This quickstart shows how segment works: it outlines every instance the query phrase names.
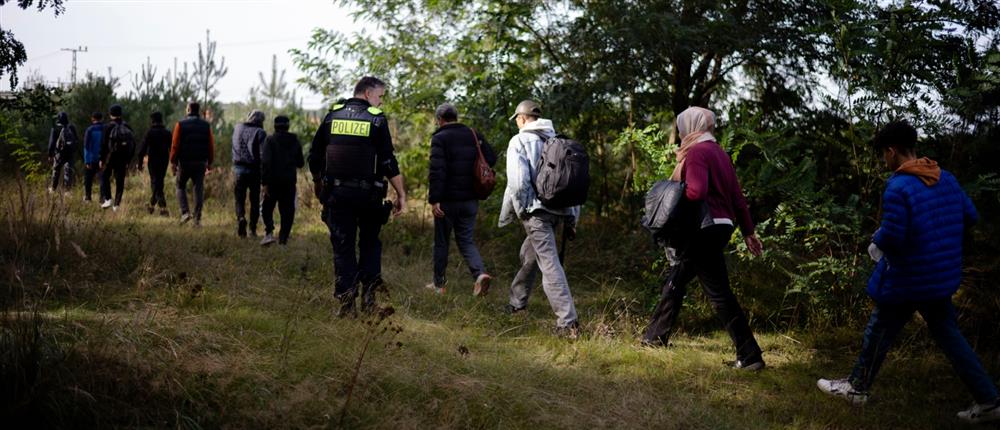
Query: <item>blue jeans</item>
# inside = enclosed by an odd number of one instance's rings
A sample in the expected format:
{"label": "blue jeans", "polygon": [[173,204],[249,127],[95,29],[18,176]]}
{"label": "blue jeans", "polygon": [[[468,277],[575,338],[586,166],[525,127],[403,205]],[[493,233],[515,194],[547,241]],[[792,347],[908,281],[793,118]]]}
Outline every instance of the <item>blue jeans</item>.
{"label": "blue jeans", "polygon": [[449,242],[452,230],[454,230],[455,240],[459,250],[468,266],[470,273],[474,279],[485,272],[484,265],[480,254],[473,240],[473,231],[475,226],[478,209],[478,200],[442,202],[441,207],[445,214],[445,218],[434,218],[434,225],[435,234],[433,250],[434,284],[438,286],[444,286],[446,279],[446,271],[448,262]]}
{"label": "blue jeans", "polygon": [[864,333],[861,353],[849,379],[856,390],[867,391],[872,384],[891,345],[903,327],[910,319],[915,311],[920,313],[926,322],[932,337],[948,358],[957,374],[978,403],[989,403],[995,401],[998,397],[997,389],[982,365],[978,357],[959,330],[957,323],[955,310],[950,298],[895,304],[876,304]]}

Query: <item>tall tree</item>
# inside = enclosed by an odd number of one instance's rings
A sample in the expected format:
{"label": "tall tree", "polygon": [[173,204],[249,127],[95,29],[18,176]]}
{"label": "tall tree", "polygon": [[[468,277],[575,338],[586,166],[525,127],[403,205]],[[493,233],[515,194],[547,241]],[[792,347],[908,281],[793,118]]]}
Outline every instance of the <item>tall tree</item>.
{"label": "tall tree", "polygon": [[216,87],[219,81],[228,73],[228,69],[225,65],[225,56],[217,61],[216,56],[217,43],[210,38],[210,31],[206,29],[206,39],[204,47],[200,42],[198,46],[198,59],[194,66],[194,82],[200,97],[202,104],[206,106],[215,101],[218,94]]}

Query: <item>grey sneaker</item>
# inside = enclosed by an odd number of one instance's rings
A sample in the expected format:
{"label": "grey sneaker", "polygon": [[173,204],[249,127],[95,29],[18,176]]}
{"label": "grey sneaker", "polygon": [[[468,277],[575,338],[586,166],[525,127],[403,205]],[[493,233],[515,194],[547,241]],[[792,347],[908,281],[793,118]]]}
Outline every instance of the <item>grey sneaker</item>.
{"label": "grey sneaker", "polygon": [[192,218],[190,214],[188,213],[183,213],[180,218],[180,224],[185,224],[191,220]]}
{"label": "grey sneaker", "polygon": [[264,237],[260,243],[261,246],[268,246],[276,242],[277,241],[273,236],[273,235],[269,233],[264,235]]}
{"label": "grey sneaker", "polygon": [[489,292],[490,285],[492,278],[489,274],[483,273],[477,277],[474,286],[473,296],[484,296]]}
{"label": "grey sneaker", "polygon": [[557,327],[556,331],[556,335],[563,338],[571,340],[577,340],[580,336],[580,327],[578,321],[574,321],[563,327]]}
{"label": "grey sneaker", "polygon": [[725,363],[725,364],[734,369],[740,370],[744,370],[753,372],[762,370],[766,367],[765,362],[761,359],[756,361],[746,362],[739,360],[734,361]]}
{"label": "grey sneaker", "polygon": [[1000,420],[1000,398],[991,404],[975,404],[968,409],[957,413],[958,418],[965,422],[975,424]]}
{"label": "grey sneaker", "polygon": [[835,380],[819,379],[816,386],[823,392],[832,396],[843,398],[852,404],[858,406],[863,405],[869,400],[869,395],[867,392],[856,390],[848,379],[839,379]]}

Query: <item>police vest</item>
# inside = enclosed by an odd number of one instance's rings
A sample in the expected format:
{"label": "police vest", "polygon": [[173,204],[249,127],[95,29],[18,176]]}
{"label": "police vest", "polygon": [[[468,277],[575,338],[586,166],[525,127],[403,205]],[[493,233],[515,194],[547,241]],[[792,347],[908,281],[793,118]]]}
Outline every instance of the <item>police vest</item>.
{"label": "police vest", "polygon": [[207,161],[209,157],[211,132],[211,127],[209,123],[197,117],[190,116],[179,123],[181,133],[177,158],[181,161]]}
{"label": "police vest", "polygon": [[350,103],[345,105],[335,105],[330,115],[331,121],[325,157],[325,176],[330,179],[373,181],[378,179],[377,151],[372,136],[376,128],[384,126],[385,117],[378,108],[365,106],[361,104]]}

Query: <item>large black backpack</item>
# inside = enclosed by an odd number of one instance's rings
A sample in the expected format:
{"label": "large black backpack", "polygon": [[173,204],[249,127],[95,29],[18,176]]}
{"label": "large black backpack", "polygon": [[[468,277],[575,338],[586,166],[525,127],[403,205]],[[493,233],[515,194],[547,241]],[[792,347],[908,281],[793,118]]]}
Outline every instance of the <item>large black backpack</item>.
{"label": "large black backpack", "polygon": [[534,181],[535,189],[538,198],[544,206],[554,209],[560,209],[584,204],[586,200],[590,181],[589,170],[589,158],[583,146],[578,142],[563,135],[558,135],[548,139],[544,142],[539,169]]}
{"label": "large black backpack", "polygon": [[131,150],[135,137],[131,128],[123,122],[122,123],[112,122],[108,134],[109,148],[111,153],[123,153]]}

